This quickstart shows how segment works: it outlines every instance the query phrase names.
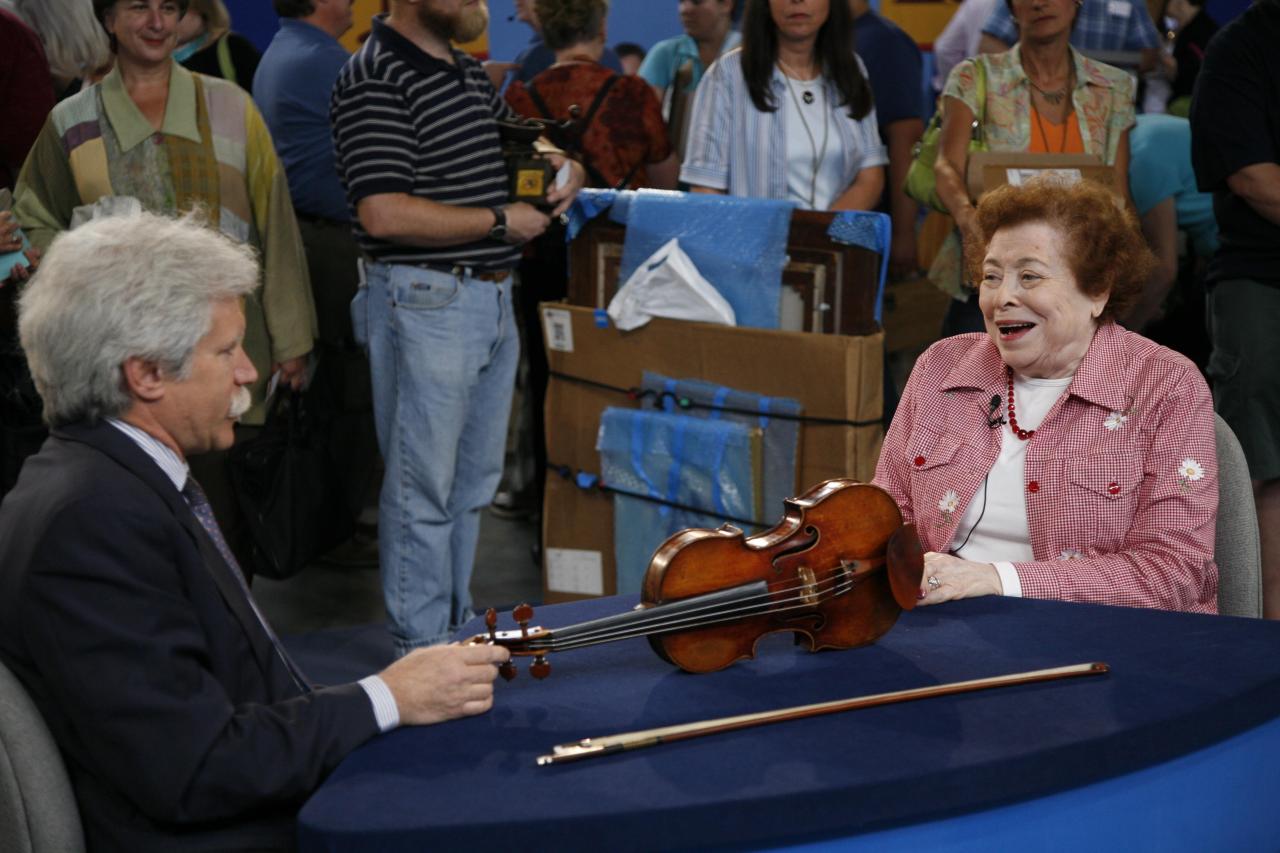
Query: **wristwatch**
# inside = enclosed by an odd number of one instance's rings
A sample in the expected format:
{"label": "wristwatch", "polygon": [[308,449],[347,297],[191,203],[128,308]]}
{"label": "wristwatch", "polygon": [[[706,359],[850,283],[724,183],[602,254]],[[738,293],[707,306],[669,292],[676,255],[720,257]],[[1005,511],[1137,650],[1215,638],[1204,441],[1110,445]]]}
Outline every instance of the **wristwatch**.
{"label": "wristwatch", "polygon": [[505,209],[500,206],[494,206],[491,210],[495,218],[495,222],[488,232],[488,237],[493,240],[505,243],[508,231],[507,227]]}

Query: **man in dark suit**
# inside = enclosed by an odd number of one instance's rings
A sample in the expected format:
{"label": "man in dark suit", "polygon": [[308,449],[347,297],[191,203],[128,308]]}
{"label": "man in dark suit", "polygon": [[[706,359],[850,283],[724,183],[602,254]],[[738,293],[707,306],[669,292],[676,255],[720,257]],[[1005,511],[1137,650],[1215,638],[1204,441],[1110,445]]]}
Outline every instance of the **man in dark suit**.
{"label": "man in dark suit", "polygon": [[21,300],[19,329],[52,434],[0,508],[0,656],[30,690],[67,759],[91,850],[253,850],[291,847],[296,807],[349,751],[379,732],[403,724],[433,723],[489,709],[496,667],[507,652],[482,646],[437,646],[420,650],[356,684],[319,688],[307,683],[258,611],[186,462],[189,455],[230,446],[236,417],[246,409],[255,372],[244,352],[242,299],[252,299],[258,272],[250,252],[196,223],[146,215],[94,221],[59,237]]}

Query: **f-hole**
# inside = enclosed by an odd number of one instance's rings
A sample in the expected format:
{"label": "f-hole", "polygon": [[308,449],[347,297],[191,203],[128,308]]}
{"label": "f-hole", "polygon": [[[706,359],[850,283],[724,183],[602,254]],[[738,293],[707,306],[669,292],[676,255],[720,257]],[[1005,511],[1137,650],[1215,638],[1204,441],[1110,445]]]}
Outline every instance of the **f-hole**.
{"label": "f-hole", "polygon": [[779,562],[792,555],[809,550],[817,543],[820,534],[815,526],[808,525],[801,531],[806,537],[791,547],[776,554],[772,562],[775,573],[781,572]]}

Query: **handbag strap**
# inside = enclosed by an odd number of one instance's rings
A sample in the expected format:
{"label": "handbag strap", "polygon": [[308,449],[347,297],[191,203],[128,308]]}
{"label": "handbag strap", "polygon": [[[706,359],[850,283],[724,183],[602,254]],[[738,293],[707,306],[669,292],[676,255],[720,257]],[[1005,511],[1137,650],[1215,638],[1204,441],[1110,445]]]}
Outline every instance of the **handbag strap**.
{"label": "handbag strap", "polygon": [[975,70],[977,102],[979,108],[974,131],[970,138],[985,143],[985,122],[987,87],[987,72],[985,55],[981,54],[975,58]]}
{"label": "handbag strap", "polygon": [[220,70],[223,78],[233,83],[238,83],[235,67],[230,54],[230,47],[228,42],[227,33],[218,39],[216,50],[216,54]]}

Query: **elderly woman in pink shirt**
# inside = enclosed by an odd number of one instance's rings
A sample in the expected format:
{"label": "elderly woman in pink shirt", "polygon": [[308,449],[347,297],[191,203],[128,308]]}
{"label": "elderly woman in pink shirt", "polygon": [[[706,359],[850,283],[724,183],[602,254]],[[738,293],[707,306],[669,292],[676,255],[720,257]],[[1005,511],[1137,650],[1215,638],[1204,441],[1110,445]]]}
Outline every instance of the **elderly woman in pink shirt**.
{"label": "elderly woman in pink shirt", "polygon": [[917,524],[926,552],[921,604],[994,594],[1207,612],[1217,611],[1217,572],[1213,557],[1218,488],[1211,394],[1196,367],[1184,357],[1119,326],[1113,321],[1136,299],[1153,261],[1131,216],[1098,184],[1034,181],[1023,187],[1006,186],[984,197],[977,210],[977,228],[966,249],[987,332],[943,338],[918,359],[884,444],[874,481],[896,498],[907,520]]}

